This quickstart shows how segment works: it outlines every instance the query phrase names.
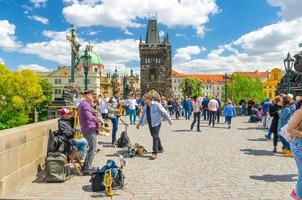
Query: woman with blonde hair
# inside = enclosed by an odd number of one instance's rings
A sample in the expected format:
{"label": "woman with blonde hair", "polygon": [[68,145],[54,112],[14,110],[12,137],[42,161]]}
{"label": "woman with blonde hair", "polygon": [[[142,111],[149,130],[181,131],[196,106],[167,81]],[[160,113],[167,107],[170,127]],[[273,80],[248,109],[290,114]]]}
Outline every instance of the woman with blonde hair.
{"label": "woman with blonde hair", "polygon": [[290,143],[290,147],[294,158],[295,160],[298,172],[298,177],[297,181],[296,188],[292,190],[291,195],[292,198],[297,200],[301,200],[302,198],[302,100],[300,100],[297,104],[297,109],[288,123],[287,130],[288,133],[295,137],[294,141]]}

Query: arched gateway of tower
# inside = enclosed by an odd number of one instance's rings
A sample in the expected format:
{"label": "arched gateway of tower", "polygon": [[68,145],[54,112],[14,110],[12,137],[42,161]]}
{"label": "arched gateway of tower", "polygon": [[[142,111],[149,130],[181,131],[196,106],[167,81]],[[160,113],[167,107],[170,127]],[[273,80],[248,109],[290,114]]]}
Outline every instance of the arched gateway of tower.
{"label": "arched gateway of tower", "polygon": [[145,43],[140,39],[139,47],[140,53],[140,70],[141,78],[140,82],[141,90],[141,94],[150,93],[156,91],[158,95],[162,95],[168,97],[172,96],[172,75],[171,52],[171,47],[169,37],[167,33],[163,42],[160,41],[159,32],[156,19],[150,19],[148,22],[146,37]]}

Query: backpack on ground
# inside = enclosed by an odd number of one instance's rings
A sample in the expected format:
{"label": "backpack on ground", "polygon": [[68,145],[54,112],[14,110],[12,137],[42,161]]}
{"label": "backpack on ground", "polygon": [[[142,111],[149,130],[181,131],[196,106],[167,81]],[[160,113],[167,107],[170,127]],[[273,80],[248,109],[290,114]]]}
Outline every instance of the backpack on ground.
{"label": "backpack on ground", "polygon": [[53,152],[55,153],[50,153],[47,157],[45,163],[45,181],[48,182],[64,182],[68,177],[66,174],[66,170],[65,168],[67,163],[67,159],[65,155],[59,152]]}
{"label": "backpack on ground", "polygon": [[105,190],[104,181],[104,177],[105,173],[107,170],[111,170],[112,178],[112,188],[115,189],[122,188],[124,185],[124,181],[125,177],[123,173],[123,170],[117,166],[116,167],[115,161],[111,160],[108,160],[106,164],[100,169],[98,168],[91,176],[91,181],[90,179],[92,191],[95,192],[103,191]]}
{"label": "backpack on ground", "polygon": [[117,147],[121,148],[128,147],[130,145],[130,141],[128,136],[127,135],[126,131],[123,131],[121,134],[120,138],[117,140]]}

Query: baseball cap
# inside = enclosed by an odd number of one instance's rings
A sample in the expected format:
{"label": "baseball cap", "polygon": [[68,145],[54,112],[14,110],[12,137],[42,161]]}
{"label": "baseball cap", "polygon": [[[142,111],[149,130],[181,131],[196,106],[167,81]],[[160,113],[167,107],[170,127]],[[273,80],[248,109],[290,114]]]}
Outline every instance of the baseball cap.
{"label": "baseball cap", "polygon": [[72,111],[66,108],[63,108],[59,110],[59,111],[61,115],[62,116],[66,114],[72,114]]}

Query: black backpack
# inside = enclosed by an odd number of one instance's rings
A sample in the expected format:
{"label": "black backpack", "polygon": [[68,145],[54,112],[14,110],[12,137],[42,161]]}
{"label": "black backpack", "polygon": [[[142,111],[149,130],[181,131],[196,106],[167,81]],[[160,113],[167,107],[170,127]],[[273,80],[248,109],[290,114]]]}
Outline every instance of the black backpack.
{"label": "black backpack", "polygon": [[129,137],[128,137],[126,132],[124,130],[121,134],[120,138],[117,140],[117,147],[122,148],[127,147],[131,144],[130,143]]}
{"label": "black backpack", "polygon": [[[105,191],[105,187],[103,182],[104,180],[104,172],[97,171],[93,173],[92,173],[90,181],[91,183],[91,188],[93,192],[96,192]],[[114,189],[123,188],[124,186],[124,181],[125,177],[122,170],[119,168],[118,167],[118,171],[115,177],[112,177],[112,188]]]}

